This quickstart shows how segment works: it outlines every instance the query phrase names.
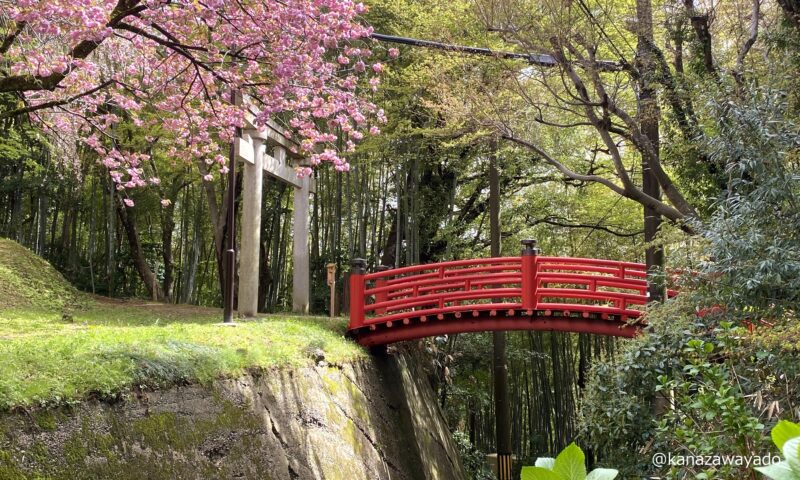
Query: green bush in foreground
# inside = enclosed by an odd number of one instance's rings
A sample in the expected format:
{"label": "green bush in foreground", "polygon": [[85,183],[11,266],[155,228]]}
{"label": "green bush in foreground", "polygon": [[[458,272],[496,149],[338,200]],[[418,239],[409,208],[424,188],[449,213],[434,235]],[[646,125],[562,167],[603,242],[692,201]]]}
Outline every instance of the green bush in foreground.
{"label": "green bush in foreground", "polygon": [[494,480],[495,476],[489,469],[486,462],[485,454],[476,448],[469,440],[468,435],[460,431],[456,431],[452,433],[453,439],[457,448],[464,467],[470,479],[475,480]]}
{"label": "green bush in foreground", "polygon": [[585,463],[585,456],[582,450],[573,442],[563,450],[556,458],[546,457],[541,457],[537,459],[534,466],[522,467],[521,480],[612,480],[617,477],[618,471],[614,469],[598,468],[587,474]]}
{"label": "green bush in foreground", "polygon": [[784,455],[784,461],[767,466],[754,468],[755,470],[763,474],[773,480],[800,480],[800,425],[785,420],[778,422],[771,432],[771,436],[774,443]]}

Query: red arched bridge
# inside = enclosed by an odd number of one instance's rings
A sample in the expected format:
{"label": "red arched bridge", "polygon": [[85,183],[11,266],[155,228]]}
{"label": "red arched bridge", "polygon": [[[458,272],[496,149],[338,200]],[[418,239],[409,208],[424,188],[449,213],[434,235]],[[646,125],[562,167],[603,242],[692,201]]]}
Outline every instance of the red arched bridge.
{"label": "red arched bridge", "polygon": [[365,260],[353,259],[350,277],[350,314],[349,333],[362,345],[373,346],[437,335],[469,332],[503,330],[553,330],[627,337],[634,337],[644,325],[639,318],[648,299],[647,271],[645,264],[597,259],[540,256],[533,240],[525,240],[521,256],[454,261],[392,269],[385,268],[373,273],[367,273]]}

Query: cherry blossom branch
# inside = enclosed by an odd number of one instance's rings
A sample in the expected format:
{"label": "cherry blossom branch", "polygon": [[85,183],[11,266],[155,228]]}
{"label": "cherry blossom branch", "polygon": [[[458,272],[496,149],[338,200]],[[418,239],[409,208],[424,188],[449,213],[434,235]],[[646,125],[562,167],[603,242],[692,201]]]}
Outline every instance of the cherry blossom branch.
{"label": "cherry blossom branch", "polygon": [[39,104],[31,105],[14,110],[0,113],[0,119],[11,118],[19,115],[31,113],[40,110],[68,104],[81,98],[92,95],[114,83],[114,80],[106,80],[90,90],[72,96],[61,100],[53,100]]}
{"label": "cherry blossom branch", "polygon": [[[17,92],[55,89],[62,80],[67,77],[69,71],[52,73],[46,76],[39,76],[30,74],[5,77],[0,79],[0,93],[9,92]],[[141,0],[120,0],[111,15],[111,19],[105,24],[109,28],[114,28],[125,18],[138,12],[144,11],[147,7],[139,4]],[[84,40],[76,45],[71,51],[69,57],[73,59],[86,59],[101,44],[103,40]]]}

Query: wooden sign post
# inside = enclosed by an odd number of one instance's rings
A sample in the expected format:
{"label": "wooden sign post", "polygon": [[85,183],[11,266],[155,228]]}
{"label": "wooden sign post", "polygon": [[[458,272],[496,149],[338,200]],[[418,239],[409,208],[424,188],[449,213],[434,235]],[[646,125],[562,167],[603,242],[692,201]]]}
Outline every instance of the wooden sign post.
{"label": "wooden sign post", "polygon": [[336,263],[329,263],[326,265],[327,271],[327,283],[330,288],[330,318],[334,318],[335,308],[335,296],[336,274]]}

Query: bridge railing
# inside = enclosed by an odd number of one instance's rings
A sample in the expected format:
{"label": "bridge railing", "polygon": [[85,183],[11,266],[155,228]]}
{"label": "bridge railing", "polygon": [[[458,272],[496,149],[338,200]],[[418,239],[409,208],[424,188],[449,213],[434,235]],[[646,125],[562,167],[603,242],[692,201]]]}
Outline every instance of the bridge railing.
{"label": "bridge railing", "polygon": [[384,267],[367,274],[365,261],[353,260],[350,278],[350,330],[423,322],[448,316],[459,318],[463,315],[470,317],[493,316],[501,312],[512,314],[550,316],[556,311],[561,317],[576,314],[585,318],[591,316],[606,319],[612,316],[622,321],[640,316],[641,307],[647,303],[647,273],[645,264],[596,259],[540,256],[533,241],[526,241],[520,256],[453,261],[391,269]]}
{"label": "bridge railing", "polygon": [[521,268],[519,256],[471,260],[464,260],[406,267],[364,274],[356,264],[351,271],[350,281],[351,301],[351,329],[372,324],[400,321],[407,324],[410,318],[419,318],[463,311],[467,305],[493,303],[510,304],[521,296]]}

